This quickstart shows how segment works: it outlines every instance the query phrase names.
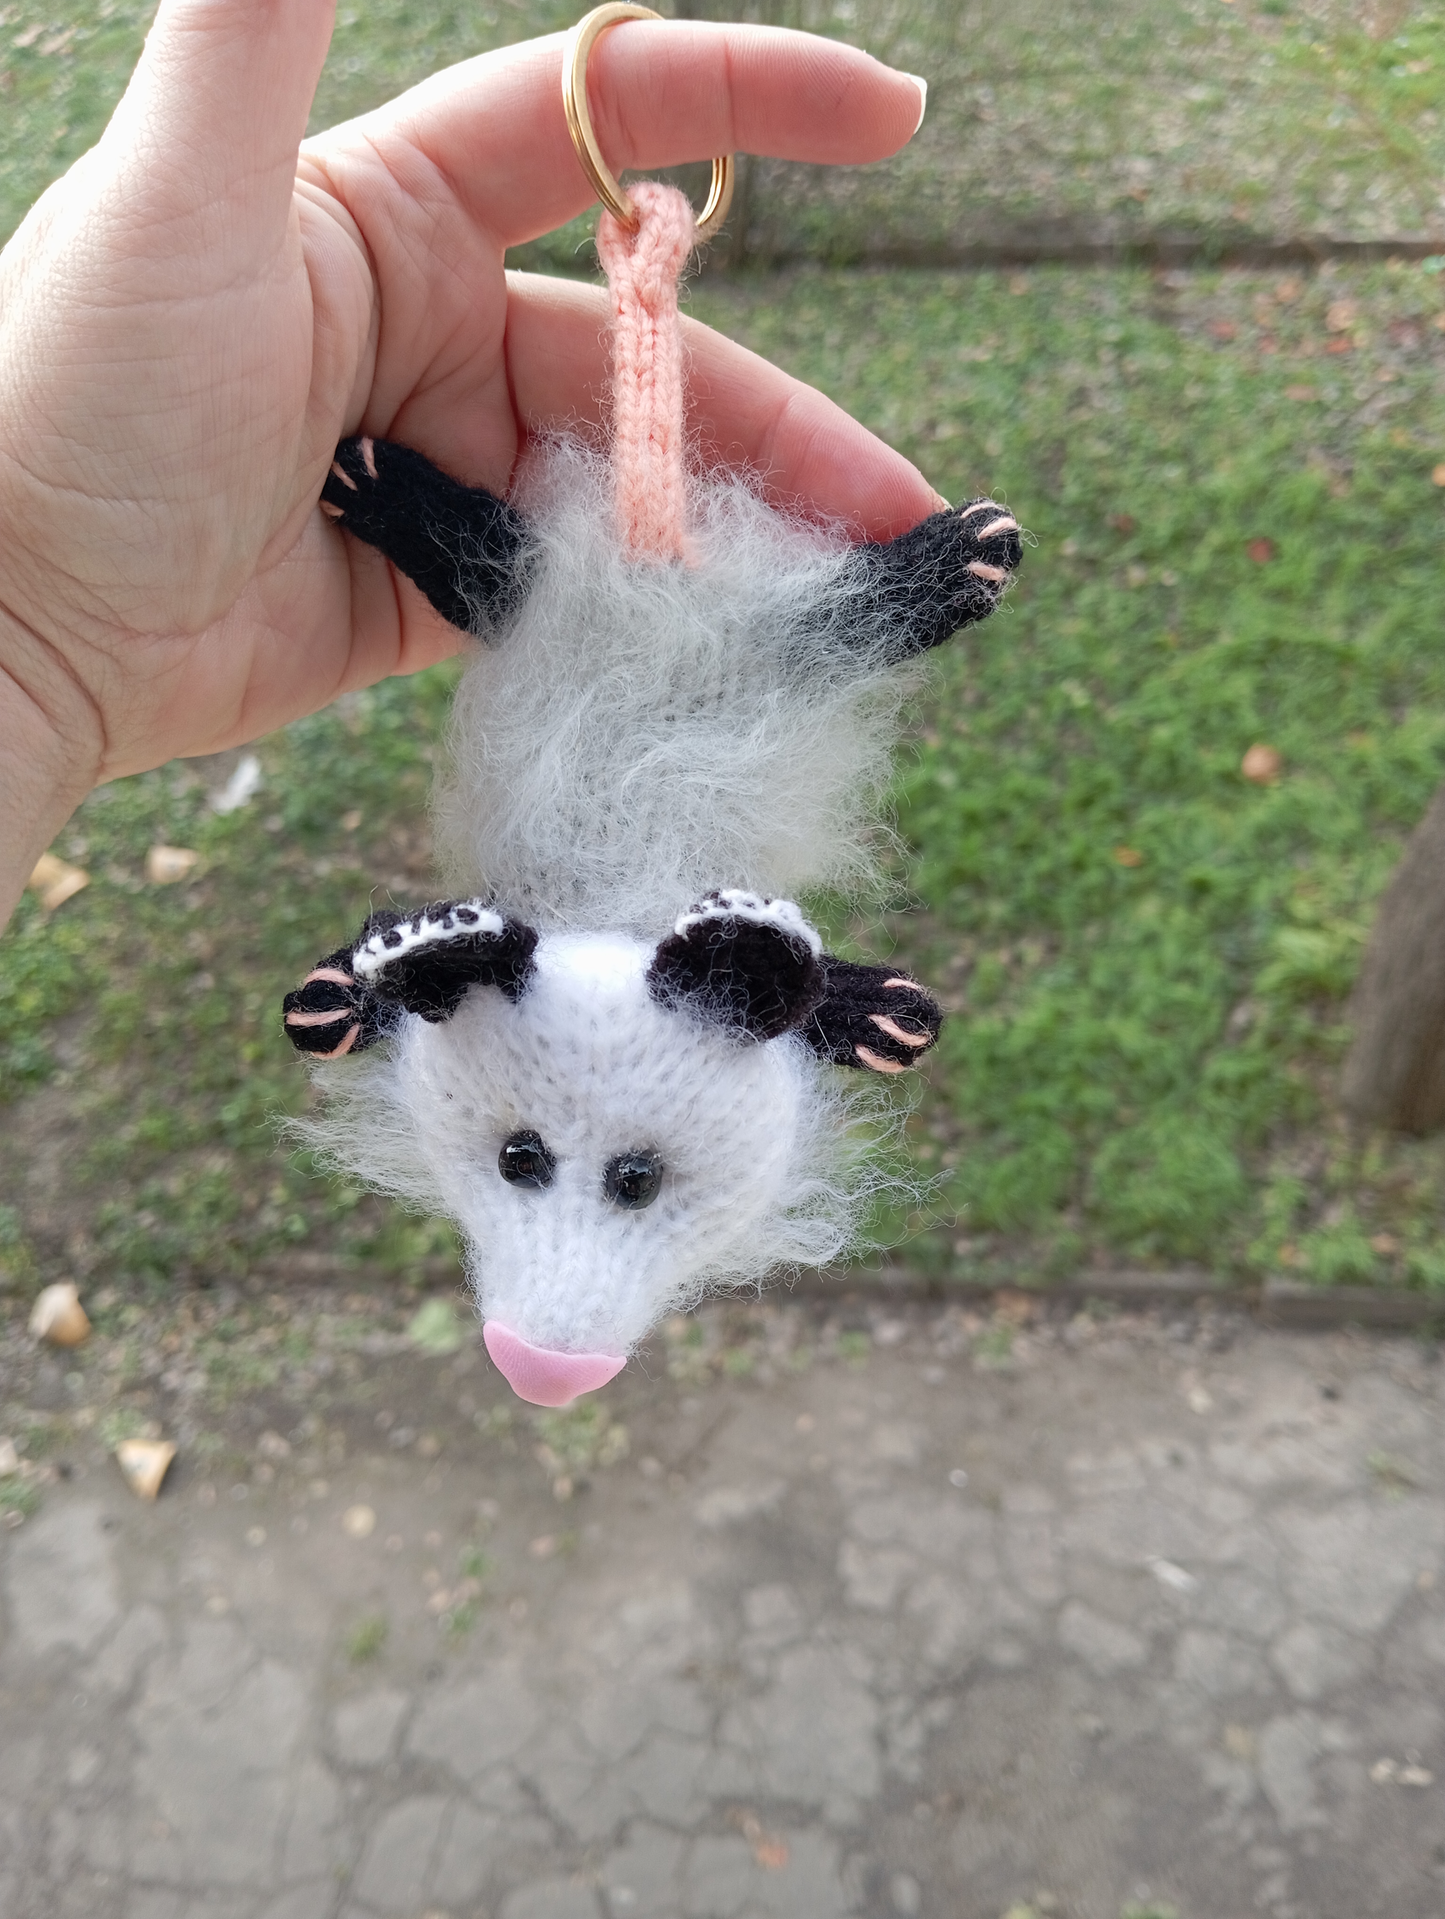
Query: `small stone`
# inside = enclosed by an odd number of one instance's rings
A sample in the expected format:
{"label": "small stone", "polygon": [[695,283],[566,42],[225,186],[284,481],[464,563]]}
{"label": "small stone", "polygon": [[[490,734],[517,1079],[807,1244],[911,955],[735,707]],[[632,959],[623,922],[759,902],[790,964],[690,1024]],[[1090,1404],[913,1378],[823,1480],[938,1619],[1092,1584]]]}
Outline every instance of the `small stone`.
{"label": "small stone", "polygon": [[249,1528],[245,1536],[247,1545],[257,1548],[264,1544],[266,1539],[266,1533],[265,1528],[258,1525]]}
{"label": "small stone", "polygon": [[1186,1594],[1198,1591],[1199,1579],[1173,1562],[1156,1556],[1148,1561],[1151,1572],[1158,1582],[1171,1590]]}
{"label": "small stone", "polygon": [[0,1435],[0,1478],[12,1477],[19,1472],[20,1463],[18,1451],[12,1438]]}
{"label": "small stone", "polygon": [[46,1287],[36,1299],[29,1320],[29,1330],[32,1336],[49,1344],[64,1347],[74,1347],[84,1342],[90,1331],[90,1322],[79,1300],[78,1289],[72,1282],[59,1282]]}
{"label": "small stone", "polygon": [[376,1527],[376,1514],[370,1506],[363,1504],[356,1504],[346,1509],[342,1516],[342,1528],[350,1538],[360,1541],[370,1537]]}
{"label": "small stone", "polygon": [[121,1441],[115,1450],[115,1456],[130,1489],[141,1498],[152,1502],[157,1498],[168,1469],[176,1455],[177,1449],[173,1442],[138,1438]]}
{"label": "small stone", "polygon": [[272,1430],[263,1431],[257,1444],[257,1451],[263,1459],[272,1462],[282,1461],[290,1457],[291,1445],[284,1437]]}

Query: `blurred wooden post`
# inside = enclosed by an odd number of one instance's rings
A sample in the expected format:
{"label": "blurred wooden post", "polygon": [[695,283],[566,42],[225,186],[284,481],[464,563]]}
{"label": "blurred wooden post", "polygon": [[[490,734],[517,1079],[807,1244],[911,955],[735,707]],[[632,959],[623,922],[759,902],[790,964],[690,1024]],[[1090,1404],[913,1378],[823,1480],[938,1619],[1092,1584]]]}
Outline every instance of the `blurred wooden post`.
{"label": "blurred wooden post", "polygon": [[1445,789],[1442,785],[1413,835],[1381,901],[1350,1008],[1356,1035],[1344,1069],[1340,1096],[1347,1111],[1358,1121],[1422,1135],[1445,1123]]}

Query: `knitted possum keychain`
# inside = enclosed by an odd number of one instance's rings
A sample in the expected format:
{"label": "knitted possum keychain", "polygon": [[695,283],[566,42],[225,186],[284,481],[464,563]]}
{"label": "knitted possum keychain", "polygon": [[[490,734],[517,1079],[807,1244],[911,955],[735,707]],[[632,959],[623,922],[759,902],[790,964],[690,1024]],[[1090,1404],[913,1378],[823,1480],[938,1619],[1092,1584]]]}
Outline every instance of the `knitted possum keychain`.
{"label": "knitted possum keychain", "polygon": [[579,156],[605,204],[597,236],[613,304],[612,458],[569,436],[532,447],[507,502],[446,476],[414,450],[365,436],[341,442],[320,504],[342,532],[376,547],[453,623],[478,639],[452,716],[451,765],[434,805],[457,896],[415,910],[378,910],[284,1000],[287,1035],[314,1063],[324,1111],[307,1129],[335,1164],[459,1225],[490,1356],[523,1399],[558,1406],[610,1380],[657,1319],[719,1285],[758,1281],[779,1264],[825,1262],[848,1246],[869,1184],[849,1082],[911,1068],[939,1034],[939,1007],[910,977],[830,957],[790,895],[805,886],[856,885],[869,871],[869,838],[911,660],[993,611],[1021,554],[1016,520],[989,499],[937,514],[891,543],[858,545],[771,507],[743,477],[686,470],[677,282],[693,247],[725,217],[732,162],[718,159],[702,223],[676,189],[640,182],[625,196],[598,152],[585,105],[586,56],[598,33],[624,19],[659,17],[641,6],[604,5],[574,28],[564,55],[563,100]]}

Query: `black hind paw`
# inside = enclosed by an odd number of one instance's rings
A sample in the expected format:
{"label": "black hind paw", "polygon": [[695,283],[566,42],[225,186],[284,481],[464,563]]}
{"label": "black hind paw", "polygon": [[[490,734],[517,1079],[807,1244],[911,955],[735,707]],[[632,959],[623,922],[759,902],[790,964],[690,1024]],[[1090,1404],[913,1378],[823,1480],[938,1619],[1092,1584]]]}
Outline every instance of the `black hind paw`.
{"label": "black hind paw", "polygon": [[415,450],[387,441],[359,435],[339,443],[320,498],[321,512],[359,539],[379,550],[425,594],[437,611],[454,626],[469,632],[504,612],[517,596],[527,539],[525,524],[513,509],[483,488],[470,488],[451,478]]}
{"label": "black hind paw", "polygon": [[1020,525],[1009,511],[992,500],[981,499],[933,516],[886,545],[865,548],[871,571],[870,586],[898,620],[898,657],[909,656],[941,644],[962,627],[979,622],[994,612],[1022,558]]}

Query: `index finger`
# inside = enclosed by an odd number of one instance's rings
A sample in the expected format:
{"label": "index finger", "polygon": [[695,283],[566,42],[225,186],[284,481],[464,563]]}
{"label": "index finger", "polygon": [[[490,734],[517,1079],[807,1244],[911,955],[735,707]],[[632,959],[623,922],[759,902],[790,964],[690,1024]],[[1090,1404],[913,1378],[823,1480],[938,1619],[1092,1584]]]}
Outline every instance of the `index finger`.
{"label": "index finger", "polygon": [[[613,171],[674,165],[736,151],[818,163],[859,164],[887,157],[906,144],[922,121],[923,83],[841,43],[786,29],[680,21],[640,22],[606,33],[592,50],[587,95],[599,144]],[[371,139],[399,135],[430,159],[476,222],[508,247],[540,236],[585,210],[593,198],[571,144],[561,105],[562,35],[498,50],[434,76],[364,122]]]}

